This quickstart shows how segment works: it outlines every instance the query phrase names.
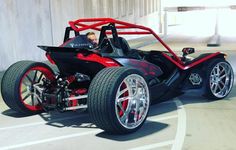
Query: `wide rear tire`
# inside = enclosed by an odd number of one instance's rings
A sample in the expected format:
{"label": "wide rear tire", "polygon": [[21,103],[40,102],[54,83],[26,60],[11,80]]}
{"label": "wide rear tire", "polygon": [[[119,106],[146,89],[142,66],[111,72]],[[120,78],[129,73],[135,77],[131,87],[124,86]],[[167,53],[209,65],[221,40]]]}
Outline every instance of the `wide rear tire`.
{"label": "wide rear tire", "polygon": [[88,95],[88,109],[93,123],[98,127],[110,133],[115,134],[125,134],[134,132],[140,128],[146,120],[148,114],[150,102],[149,89],[147,84],[141,72],[135,69],[123,67],[117,67],[113,68],[106,68],[101,71],[95,76],[90,85]]}
{"label": "wide rear tire", "polygon": [[45,78],[52,80],[54,80],[55,77],[53,72],[51,68],[47,65],[43,63],[30,61],[20,61],[10,66],[6,71],[3,77],[1,85],[1,91],[4,102],[6,103],[8,107],[15,111],[23,114],[30,115],[42,112],[42,108],[36,98],[33,94],[33,89],[34,91],[33,85],[38,83],[42,83],[42,79]]}

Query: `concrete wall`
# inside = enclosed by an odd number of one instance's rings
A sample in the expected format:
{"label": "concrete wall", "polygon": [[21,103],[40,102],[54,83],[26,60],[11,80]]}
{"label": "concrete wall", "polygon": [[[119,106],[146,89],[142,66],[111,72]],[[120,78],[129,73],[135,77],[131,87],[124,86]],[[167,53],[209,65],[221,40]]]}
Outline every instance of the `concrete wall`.
{"label": "concrete wall", "polygon": [[111,17],[122,20],[149,26],[153,28],[158,32],[159,26],[158,12],[160,5],[159,0],[1,0],[0,3],[0,57],[0,70],[4,70],[13,63],[20,60],[32,60],[39,61],[46,60],[43,51],[36,47],[38,45],[54,45],[56,46],[62,43],[65,27],[68,26],[68,21],[84,17]]}

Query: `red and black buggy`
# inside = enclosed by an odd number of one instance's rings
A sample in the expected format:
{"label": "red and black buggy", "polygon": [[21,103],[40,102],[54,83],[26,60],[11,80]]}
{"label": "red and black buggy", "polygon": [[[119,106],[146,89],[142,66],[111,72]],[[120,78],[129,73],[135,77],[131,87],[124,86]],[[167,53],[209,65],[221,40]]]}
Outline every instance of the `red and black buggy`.
{"label": "red and black buggy", "polygon": [[[233,71],[231,66],[225,59],[225,54],[219,52],[202,54],[192,60],[185,56],[194,52],[194,48],[183,48],[183,56],[176,55],[151,28],[129,23],[109,18],[88,18],[69,22],[70,26],[66,28],[63,44],[59,47],[47,46],[37,46],[46,51],[46,56],[50,62],[58,68],[57,72],[42,62],[26,61],[20,61],[10,66],[4,74],[1,86],[1,91],[3,99],[10,108],[20,113],[29,114],[34,114],[55,109],[62,112],[71,110],[87,108],[93,123],[98,127],[108,132],[115,134],[124,134],[133,132],[140,128],[146,120],[148,113],[150,104],[156,103],[185,92],[189,89],[199,89],[200,93],[209,99],[221,99],[227,96],[232,89],[234,77]],[[155,50],[145,51],[131,48],[126,39],[122,35],[153,35],[164,47],[167,51],[161,51]],[[98,46],[91,44],[85,35],[80,34],[86,30],[94,30],[100,33]]]}

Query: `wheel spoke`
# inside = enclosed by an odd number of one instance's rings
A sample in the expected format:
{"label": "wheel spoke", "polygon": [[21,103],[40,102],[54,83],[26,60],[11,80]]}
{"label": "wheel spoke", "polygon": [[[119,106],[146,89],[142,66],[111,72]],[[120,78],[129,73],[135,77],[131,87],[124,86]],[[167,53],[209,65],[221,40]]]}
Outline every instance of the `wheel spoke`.
{"label": "wheel spoke", "polygon": [[35,105],[34,96],[35,95],[31,94],[31,98],[32,106],[34,106]]}
{"label": "wheel spoke", "polygon": [[138,89],[139,82],[136,80],[135,81],[135,87],[134,96],[136,96],[138,92],[139,87]]}
{"label": "wheel spoke", "polygon": [[227,76],[225,73],[224,75],[220,76],[220,80],[221,80]]}
{"label": "wheel spoke", "polygon": [[212,76],[213,74],[215,76],[217,73],[217,68],[214,68],[212,72]]}
{"label": "wheel spoke", "polygon": [[37,75],[38,71],[36,70],[34,75],[33,82],[36,83]]}
{"label": "wheel spoke", "polygon": [[124,114],[125,112],[125,111],[121,103],[119,101],[118,105],[120,109]]}
{"label": "wheel spoke", "polygon": [[215,85],[215,83],[213,83],[211,84],[211,88],[212,90]]}
{"label": "wheel spoke", "polygon": [[139,116],[138,115],[139,119],[143,116],[141,115],[145,113],[145,108],[143,107],[140,109]]}
{"label": "wheel spoke", "polygon": [[128,113],[126,111],[120,119],[120,121],[126,124],[127,126],[126,122],[128,122]]}
{"label": "wheel spoke", "polygon": [[117,98],[118,96],[118,98],[126,92],[128,91],[128,88],[126,88],[124,89],[119,92]]}
{"label": "wheel spoke", "polygon": [[214,77],[215,75],[215,69],[214,69],[211,74],[211,77]]}
{"label": "wheel spoke", "polygon": [[24,85],[25,87],[26,85],[26,87],[31,85],[27,84],[25,80],[24,79],[22,82]]}
{"label": "wheel spoke", "polygon": [[217,89],[217,84],[215,84],[215,86],[213,88],[214,93],[216,93]]}
{"label": "wheel spoke", "polygon": [[220,73],[220,68],[219,63],[216,67],[217,73],[218,76]]}
{"label": "wheel spoke", "polygon": [[225,72],[225,68],[224,68],[220,71],[219,75],[220,75]]}
{"label": "wheel spoke", "polygon": [[29,93],[22,99],[24,101],[29,97],[32,95]]}
{"label": "wheel spoke", "polygon": [[32,80],[28,75],[27,73],[26,78],[30,81],[31,85],[33,82]]}
{"label": "wheel spoke", "polygon": [[128,114],[125,121],[126,122],[124,122],[127,127],[128,124],[128,120],[129,122]]}
{"label": "wheel spoke", "polygon": [[35,83],[39,83],[41,80],[43,76],[43,73],[39,72],[41,73],[39,77],[37,82]]}
{"label": "wheel spoke", "polygon": [[221,91],[223,88],[219,85],[221,84],[217,84],[217,89],[219,89]]}
{"label": "wheel spoke", "polygon": [[25,94],[23,93],[27,92],[27,88],[26,88],[20,92],[22,93],[20,94]]}
{"label": "wheel spoke", "polygon": [[[124,114],[121,118],[121,120],[122,122],[127,120],[128,119],[130,118],[128,118],[130,113],[132,110],[132,104],[131,99],[128,103],[128,105],[125,111],[124,110]],[[122,120],[123,120],[124,121],[122,121]]]}
{"label": "wheel spoke", "polygon": [[232,68],[228,67],[227,74],[229,77],[231,74],[231,69]]}
{"label": "wheel spoke", "polygon": [[128,96],[126,97],[118,98],[117,101],[118,103],[122,102],[126,100],[132,99],[132,97]]}
{"label": "wheel spoke", "polygon": [[137,88],[137,80],[138,79],[135,78],[127,80],[128,82],[128,86],[130,86],[130,92],[131,90],[130,95],[134,96],[136,94]]}
{"label": "wheel spoke", "polygon": [[223,86],[225,86],[225,83],[223,81],[219,81],[219,85],[220,84]]}
{"label": "wheel spoke", "polygon": [[140,101],[138,100],[136,100],[136,105],[134,119],[135,124],[138,120],[140,107]]}

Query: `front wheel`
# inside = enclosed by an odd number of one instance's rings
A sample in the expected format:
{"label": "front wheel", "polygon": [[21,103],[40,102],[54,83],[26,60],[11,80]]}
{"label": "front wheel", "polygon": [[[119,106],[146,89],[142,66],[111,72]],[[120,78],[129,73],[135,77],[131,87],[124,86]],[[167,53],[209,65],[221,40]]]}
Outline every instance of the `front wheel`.
{"label": "front wheel", "polygon": [[206,71],[207,75],[206,88],[205,92],[205,96],[209,99],[222,99],[226,97],[230,92],[232,89],[234,81],[234,75],[233,70],[231,66],[228,62],[223,59],[213,59],[209,64]]}
{"label": "front wheel", "polygon": [[106,68],[99,72],[92,81],[92,82],[89,88],[88,99],[88,109],[93,122],[100,128],[108,132],[115,134],[125,134],[129,133],[134,132],[140,128],[146,120],[149,109],[150,102],[149,89],[147,84],[141,72],[135,69],[127,68],[123,67],[115,68]]}
{"label": "front wheel", "polygon": [[24,114],[29,115],[41,112],[42,108],[38,100],[37,101],[37,97],[34,93],[34,85],[37,84],[42,84],[42,80],[45,78],[49,80],[54,80],[54,74],[51,68],[45,64],[44,63],[29,61],[19,61],[8,68],[3,77],[1,87],[1,91],[3,99],[7,106],[16,111]]}

